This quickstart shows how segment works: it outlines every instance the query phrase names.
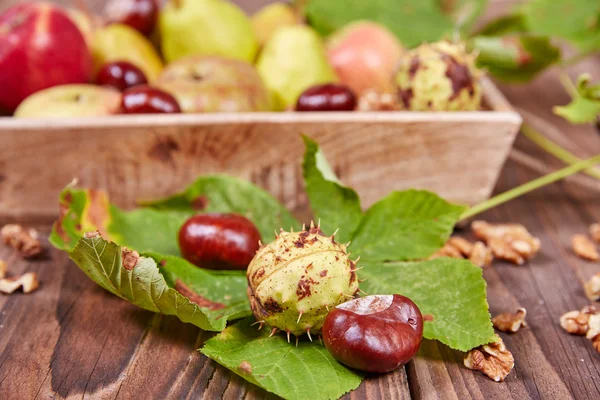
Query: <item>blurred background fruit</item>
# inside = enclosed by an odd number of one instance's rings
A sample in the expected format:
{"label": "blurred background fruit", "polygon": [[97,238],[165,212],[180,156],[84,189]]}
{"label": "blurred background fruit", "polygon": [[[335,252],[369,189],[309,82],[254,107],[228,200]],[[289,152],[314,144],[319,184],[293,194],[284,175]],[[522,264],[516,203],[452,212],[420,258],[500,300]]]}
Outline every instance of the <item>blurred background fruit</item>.
{"label": "blurred background fruit", "polygon": [[105,116],[119,113],[121,102],[121,93],[115,89],[88,84],[69,84],[67,85],[60,85],[40,91],[26,98],[19,106],[15,112],[14,116],[18,118],[79,117]]}
{"label": "blurred background fruit", "polygon": [[382,25],[367,21],[359,21],[350,24],[334,34],[327,40],[327,51],[329,60],[336,72],[341,82],[348,86],[358,95],[369,89],[379,92],[385,92],[393,86],[393,74],[396,69],[402,53],[402,46],[394,34]]}
{"label": "blurred background fruit", "polygon": [[254,14],[253,13],[251,21],[255,34],[260,46],[263,46],[280,27],[295,25],[300,23],[300,17],[292,7],[286,3],[273,3],[265,6]]}
{"label": "blurred background fruit", "polygon": [[334,71],[327,59],[323,42],[316,32],[307,26],[298,25],[283,27],[276,31],[272,38],[267,42],[257,62],[257,68],[267,87],[272,93],[276,109],[281,110],[293,108],[300,94],[306,89],[317,84],[333,82],[338,80]]}
{"label": "blurred background fruit", "polygon": [[145,114],[168,113],[180,113],[181,110],[177,101],[172,95],[162,90],[146,85],[136,86],[126,90],[123,94],[122,105],[122,112],[125,114]]}
{"label": "blurred background fruit", "polygon": [[134,29],[127,25],[119,24],[110,24],[99,29],[94,33],[93,46],[92,51],[96,72],[106,63],[116,61],[125,61],[129,62],[142,70],[149,81],[151,82],[155,80],[163,69],[163,63],[158,53],[148,39]]}
{"label": "blurred background fruit", "polygon": [[158,18],[159,11],[158,0],[107,0],[105,8],[105,15],[109,23],[120,23],[129,26],[138,31],[145,36],[150,36],[154,29]]}
{"label": "blurred background fruit", "polygon": [[169,64],[157,80],[156,85],[176,97],[183,111],[188,113],[199,112],[226,112],[267,111],[271,110],[270,96],[260,76],[253,65],[239,60],[216,56],[189,56]]}
{"label": "blurred background fruit", "polygon": [[357,100],[355,95],[350,88],[344,85],[329,83],[310,87],[301,94],[298,99],[295,110],[308,112],[323,111],[351,111],[355,109],[357,105]]}
{"label": "blurred background fruit", "polygon": [[160,12],[159,23],[162,51],[167,63],[189,55],[216,55],[234,58],[253,63],[258,50],[258,44],[250,20],[238,6],[225,0],[169,0]]}
{"label": "blurred background fruit", "polygon": [[26,97],[33,93],[52,86],[70,83],[84,83],[90,80],[92,72],[92,62],[88,47],[82,34],[75,24],[62,9],[46,2],[17,5],[6,10],[0,16],[0,108],[7,112],[13,112]]}

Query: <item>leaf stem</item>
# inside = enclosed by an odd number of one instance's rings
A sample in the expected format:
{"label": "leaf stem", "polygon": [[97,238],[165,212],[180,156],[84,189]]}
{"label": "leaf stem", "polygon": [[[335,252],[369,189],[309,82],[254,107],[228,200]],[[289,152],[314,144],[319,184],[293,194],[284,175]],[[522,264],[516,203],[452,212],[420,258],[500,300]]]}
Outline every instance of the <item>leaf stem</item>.
{"label": "leaf stem", "polygon": [[[547,152],[569,165],[582,161],[582,159],[571,153],[547,138],[542,134],[524,122],[521,129],[523,135]],[[594,168],[588,168],[583,172],[590,176],[600,180],[600,171]]]}
{"label": "leaf stem", "polygon": [[578,172],[600,163],[600,154],[591,158],[577,162],[562,169],[533,180],[517,187],[495,196],[487,200],[468,209],[461,215],[460,220],[465,220],[489,209],[497,206],[534,190],[565,178]]}

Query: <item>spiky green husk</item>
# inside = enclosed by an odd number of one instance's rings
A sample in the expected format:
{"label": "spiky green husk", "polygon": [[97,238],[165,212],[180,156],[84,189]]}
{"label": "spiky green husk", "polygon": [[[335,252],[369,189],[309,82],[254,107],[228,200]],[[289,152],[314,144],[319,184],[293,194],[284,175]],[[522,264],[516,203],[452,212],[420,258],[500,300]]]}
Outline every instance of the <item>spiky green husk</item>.
{"label": "spiky green husk", "polygon": [[325,236],[318,227],[311,226],[308,230],[297,232],[281,232],[273,242],[260,248],[247,269],[248,293],[253,313],[260,324],[266,324],[277,330],[287,332],[298,336],[306,333],[319,334],[326,316],[330,309],[354,297],[358,290],[358,282],[355,262],[349,259],[345,245],[336,242],[333,236]]}
{"label": "spiky green husk", "polygon": [[416,111],[466,111],[477,110],[481,108],[482,89],[479,80],[482,74],[475,65],[475,55],[467,52],[464,44],[444,41],[433,43],[426,43],[410,51],[402,57],[396,76],[400,100],[405,109]]}

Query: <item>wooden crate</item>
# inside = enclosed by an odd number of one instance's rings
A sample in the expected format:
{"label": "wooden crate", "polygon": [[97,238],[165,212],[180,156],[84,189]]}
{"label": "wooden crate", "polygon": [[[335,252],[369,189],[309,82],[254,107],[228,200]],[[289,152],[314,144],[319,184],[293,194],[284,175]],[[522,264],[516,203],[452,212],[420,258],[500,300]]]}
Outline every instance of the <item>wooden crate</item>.
{"label": "wooden crate", "polygon": [[168,195],[183,188],[201,174],[226,173],[250,180],[265,188],[293,210],[305,209],[306,202],[300,165],[304,149],[299,133],[304,133],[317,140],[341,180],[358,191],[365,207],[395,189],[420,188],[432,190],[453,201],[474,204],[489,197],[521,123],[521,119],[491,82],[486,79],[484,83],[485,103],[489,111],[472,112],[266,113],[118,116],[102,118],[46,120],[21,120],[0,117],[0,220],[51,220],[57,213],[57,195],[64,186],[76,178],[82,186],[106,189],[115,203],[124,207],[133,207],[137,198],[150,199]]}

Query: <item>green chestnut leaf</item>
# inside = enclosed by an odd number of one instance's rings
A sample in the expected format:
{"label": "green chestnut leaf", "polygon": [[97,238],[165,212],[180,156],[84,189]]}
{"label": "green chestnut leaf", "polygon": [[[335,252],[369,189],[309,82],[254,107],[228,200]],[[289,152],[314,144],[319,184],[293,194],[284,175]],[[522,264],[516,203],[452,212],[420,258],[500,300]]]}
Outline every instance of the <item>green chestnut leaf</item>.
{"label": "green chestnut leaf", "polygon": [[320,221],[321,229],[330,235],[340,227],[340,231],[336,234],[336,240],[342,243],[349,241],[361,221],[363,214],[358,195],[353,189],[343,186],[327,162],[317,143],[304,135],[304,140],[306,149],[304,157],[303,170],[306,190],[315,219]]}
{"label": "green chestnut leaf", "polygon": [[600,48],[600,2],[596,0],[531,0],[522,4],[521,11],[524,16],[527,28],[534,34],[560,37],[568,40],[582,52],[592,51]]}
{"label": "green chestnut leaf", "polygon": [[470,47],[479,52],[476,64],[481,68],[485,68],[495,77],[505,81],[520,82],[529,80],[549,66],[559,61],[561,56],[560,50],[550,42],[549,37],[535,36],[525,33],[517,33],[503,36],[477,36],[471,39],[469,43]]}
{"label": "green chestnut leaf", "polygon": [[166,254],[180,255],[177,239],[177,232],[186,219],[199,212],[209,212],[236,213],[246,216],[256,225],[265,243],[273,239],[275,229],[292,227],[297,228],[301,225],[280,203],[266,192],[249,182],[228,176],[217,175],[201,177],[183,192],[162,200],[142,203],[145,207],[126,212],[111,204],[105,192],[92,189],[79,189],[69,186],[60,194],[60,218],[54,225],[50,240],[55,247],[65,250],[72,248],[84,232],[99,230],[104,238],[139,251],[153,251]]}
{"label": "green chestnut leaf", "polygon": [[409,297],[417,304],[423,314],[430,314],[434,319],[424,324],[424,338],[437,340],[457,350],[466,351],[483,344],[495,341],[494,332],[490,318],[486,296],[486,283],[482,276],[482,270],[468,261],[448,258],[439,258],[428,261],[414,262],[380,262],[360,261],[364,268],[358,273],[361,279],[367,278],[360,286],[367,294],[396,293]]}
{"label": "green chestnut leaf", "polygon": [[488,22],[486,25],[476,32],[475,36],[501,36],[516,33],[524,33],[528,31],[526,24],[525,16],[521,13],[514,13],[501,16]]}
{"label": "green chestnut leaf", "polygon": [[246,319],[226,328],[222,333],[207,341],[200,351],[204,354],[248,381],[268,391],[290,400],[311,398],[316,400],[327,399],[337,399],[360,385],[363,377],[356,372],[350,370],[339,363],[332,357],[324,346],[317,342],[310,342],[307,337],[300,340],[297,346],[288,343],[284,336],[280,335],[269,336],[269,331],[265,328],[259,331],[256,326],[251,326],[253,319]]}
{"label": "green chestnut leaf", "polygon": [[591,85],[591,76],[588,74],[581,74],[578,79],[575,96],[569,104],[564,106],[557,106],[553,108],[554,113],[566,119],[572,123],[576,124],[593,122],[600,116],[600,84]]}
{"label": "green chestnut leaf", "polygon": [[228,320],[246,317],[251,314],[245,294],[246,280],[243,273],[221,274],[201,269],[177,257],[154,254],[139,256],[132,254],[127,258],[128,249],[97,236],[81,238],[69,253],[70,257],[89,278],[108,291],[144,309],[178,317],[181,321],[193,324],[205,330],[214,331],[223,331]]}

